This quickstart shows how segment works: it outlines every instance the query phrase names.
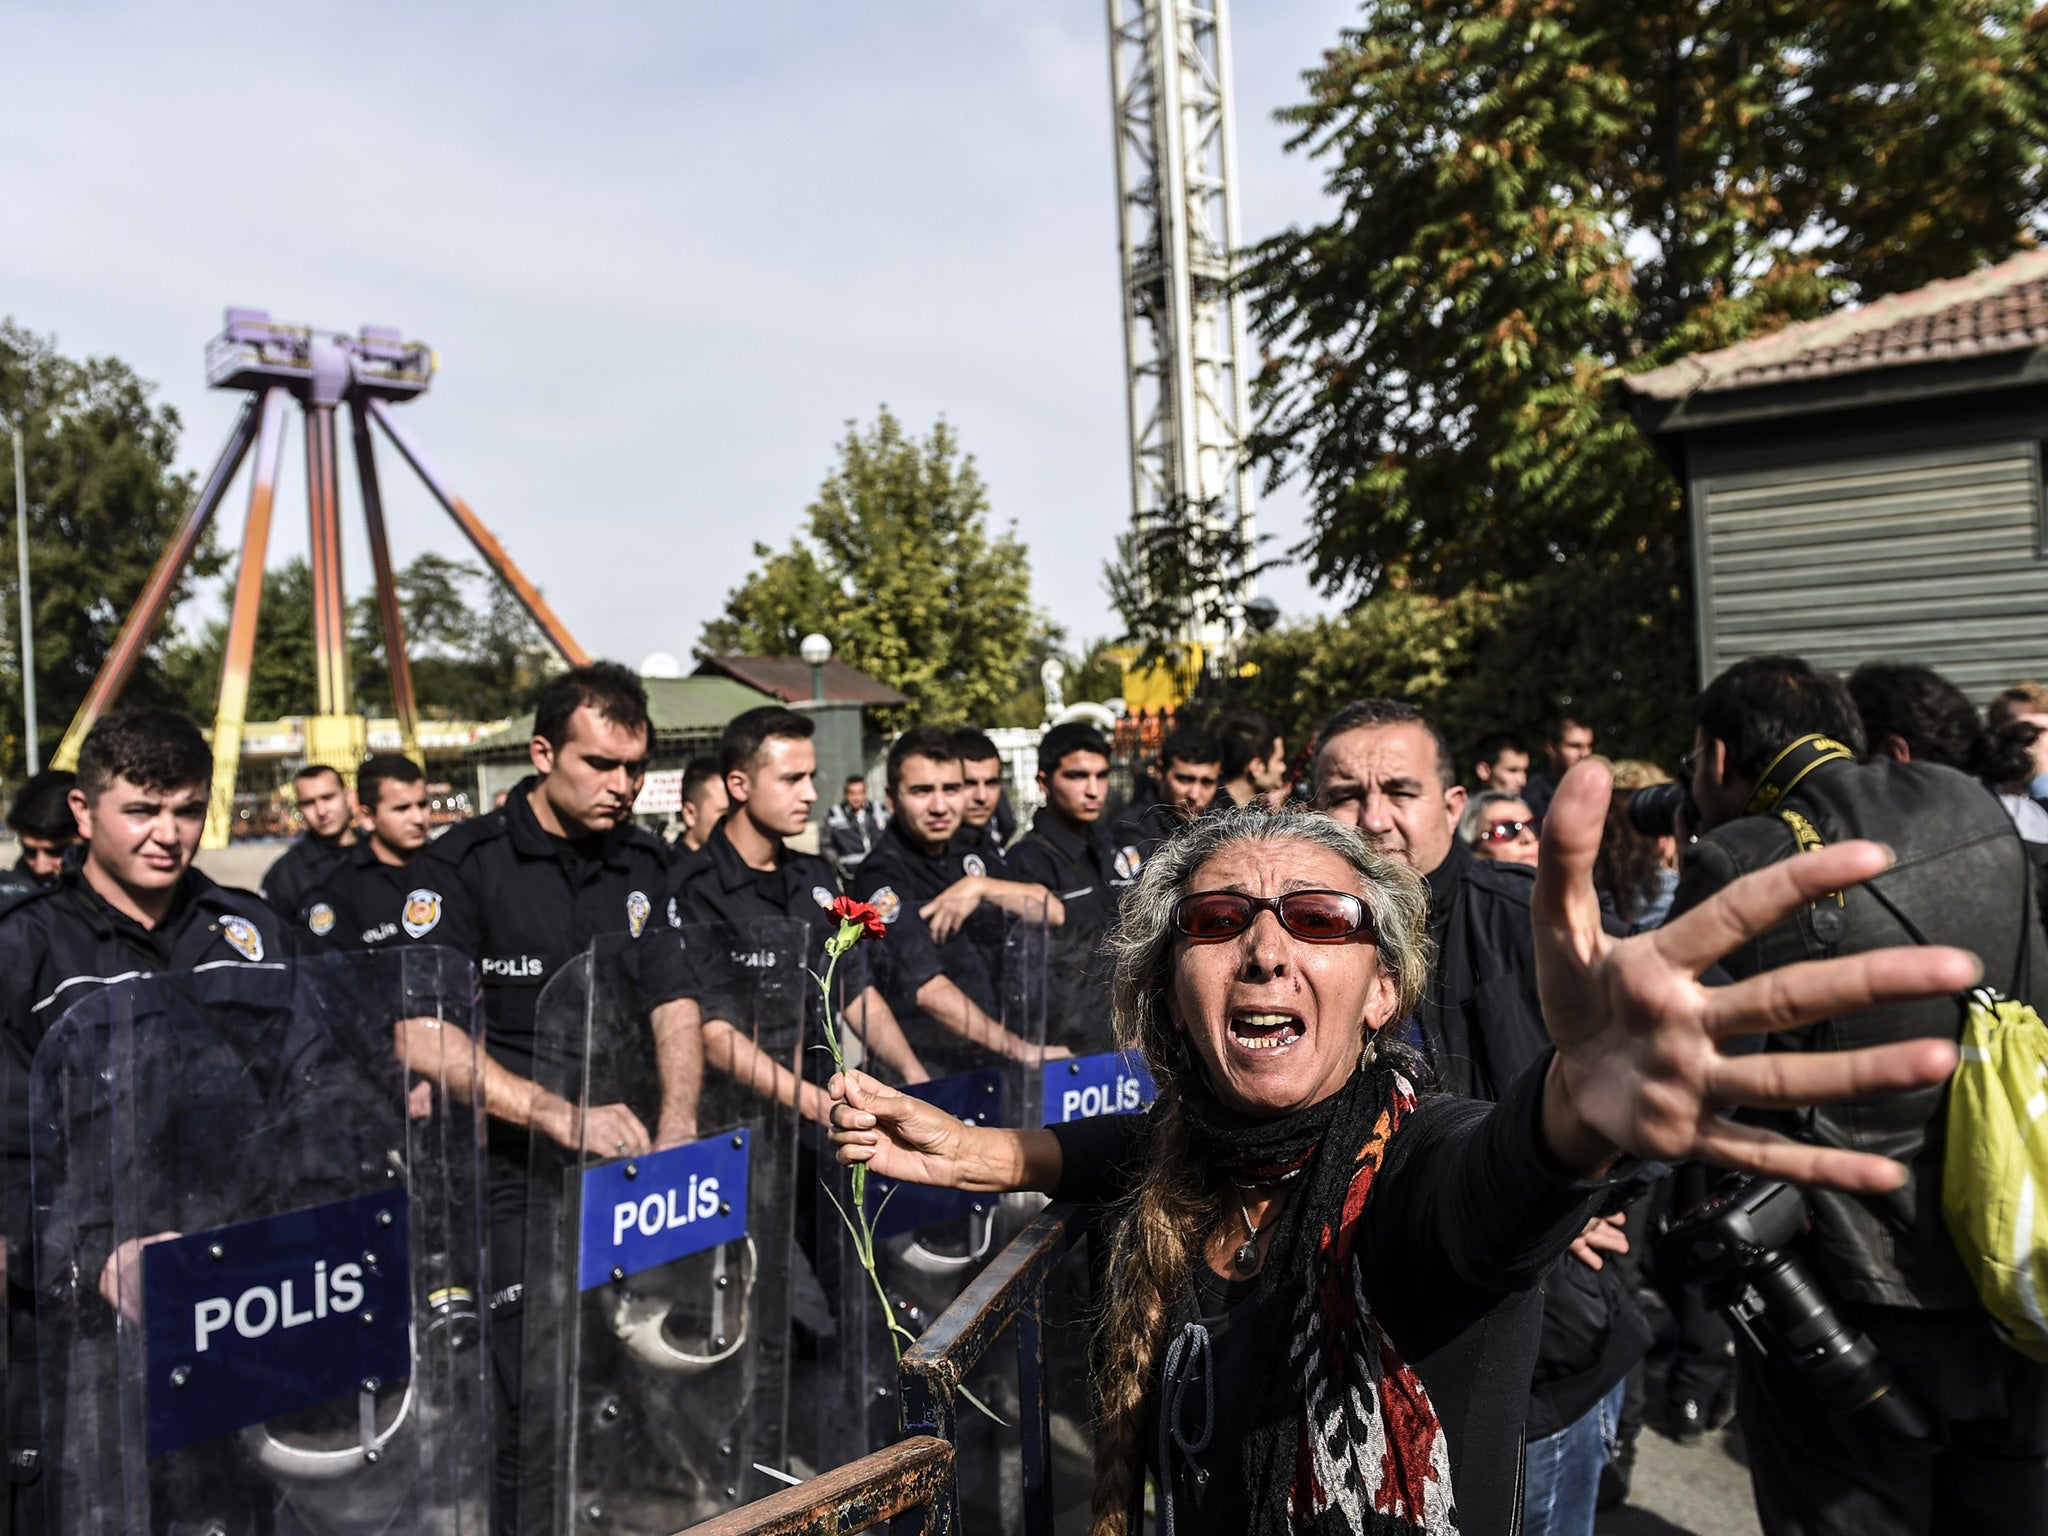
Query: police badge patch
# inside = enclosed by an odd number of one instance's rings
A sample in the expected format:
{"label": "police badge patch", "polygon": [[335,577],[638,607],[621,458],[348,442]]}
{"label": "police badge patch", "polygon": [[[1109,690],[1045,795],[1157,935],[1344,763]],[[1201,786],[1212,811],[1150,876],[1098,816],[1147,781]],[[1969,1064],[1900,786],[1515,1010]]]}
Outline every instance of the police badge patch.
{"label": "police badge patch", "polygon": [[651,903],[643,891],[635,890],[628,894],[626,906],[631,936],[637,937],[641,934],[651,911]]}
{"label": "police badge patch", "polygon": [[875,891],[869,898],[869,902],[880,916],[885,924],[893,924],[899,917],[901,909],[901,901],[892,887],[884,886]]}
{"label": "police badge patch", "polygon": [[833,893],[825,887],[821,885],[813,887],[812,894],[814,900],[821,908],[829,911],[835,898]]}
{"label": "police badge patch", "polygon": [[308,909],[306,921],[308,929],[316,936],[324,937],[332,931],[336,923],[336,916],[332,907],[324,902],[317,902]]}
{"label": "police badge patch", "polygon": [[408,936],[415,939],[422,938],[436,927],[442,914],[442,898],[439,893],[426,888],[414,889],[407,897],[401,914],[401,923]]}
{"label": "police badge patch", "polygon": [[962,869],[968,877],[983,877],[986,873],[986,863],[978,854],[969,853],[962,858]]}
{"label": "police badge patch", "polygon": [[1143,863],[1143,856],[1134,845],[1125,845],[1116,854],[1113,867],[1116,874],[1121,880],[1133,880],[1139,873]]}
{"label": "police badge patch", "polygon": [[264,957],[264,948],[260,931],[247,919],[237,916],[226,916],[221,919],[221,929],[223,937],[243,958],[251,962],[261,962]]}

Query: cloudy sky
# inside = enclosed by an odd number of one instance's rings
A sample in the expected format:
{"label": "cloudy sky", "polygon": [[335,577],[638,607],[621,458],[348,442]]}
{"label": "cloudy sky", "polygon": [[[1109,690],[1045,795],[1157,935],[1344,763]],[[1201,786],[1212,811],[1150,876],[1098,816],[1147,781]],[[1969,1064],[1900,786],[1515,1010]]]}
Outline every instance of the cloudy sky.
{"label": "cloudy sky", "polygon": [[[919,429],[943,413],[981,464],[998,521],[1014,521],[1031,550],[1038,601],[1078,640],[1112,628],[1099,570],[1128,514],[1106,31],[1101,0],[869,0],[859,3],[405,5],[363,0],[345,7],[0,0],[7,151],[0,153],[0,311],[74,352],[121,355],[183,413],[182,466],[201,470],[218,449],[239,399],[204,389],[202,351],[230,302],[328,328],[390,322],[439,349],[438,379],[401,417],[593,651],[634,662],[657,648],[682,654],[750,565],[753,540],[787,543],[848,422],[886,404]],[[1250,238],[1319,215],[1319,172],[1284,151],[1273,114],[1356,9],[1354,0],[1258,0],[1234,8],[1243,213]],[[383,463],[398,555],[467,548],[393,457]],[[304,549],[304,464],[295,433],[271,563]],[[1260,510],[1278,549],[1300,537],[1300,504],[1285,491]],[[1290,616],[1324,606],[1294,569],[1264,581]],[[353,489],[345,490],[351,588],[367,573]],[[245,501],[238,486],[222,524],[235,537]]]}

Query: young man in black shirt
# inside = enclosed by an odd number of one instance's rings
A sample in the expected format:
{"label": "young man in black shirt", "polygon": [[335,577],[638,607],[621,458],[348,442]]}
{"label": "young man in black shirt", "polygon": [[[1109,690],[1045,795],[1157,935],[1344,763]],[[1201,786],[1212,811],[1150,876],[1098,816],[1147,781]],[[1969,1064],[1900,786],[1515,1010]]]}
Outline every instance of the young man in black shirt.
{"label": "young man in black shirt", "polygon": [[7,884],[24,886],[47,886],[56,883],[67,850],[78,840],[77,825],[68,797],[75,786],[75,774],[58,770],[44,770],[24,782],[7,814],[7,826],[14,831],[21,848],[20,857],[10,874],[15,878]]}
{"label": "young man in black shirt", "polygon": [[[452,828],[414,862],[418,885],[408,896],[401,925],[408,940],[447,946],[470,957],[479,970],[487,1028],[481,1095],[490,1123],[489,1201],[492,1268],[492,1355],[499,1386],[497,1521],[504,1530],[518,1506],[519,1403],[530,1134],[537,1133],[570,1148],[624,1156],[693,1141],[702,1069],[700,978],[684,966],[681,949],[651,944],[640,953],[639,997],[647,1010],[660,1083],[658,1121],[649,1127],[623,1102],[579,1107],[533,1082],[538,1002],[547,981],[602,936],[666,930],[667,850],[657,837],[632,823],[631,812],[646,772],[651,726],[641,679],[615,662],[576,666],[547,683],[537,698],[530,752],[535,773],[512,788],[503,807]],[[415,1066],[431,1047],[424,1041],[407,1041]],[[456,1092],[477,1091],[450,1079]]]}
{"label": "young man in black shirt", "polygon": [[300,922],[308,893],[330,864],[354,843],[353,804],[339,771],[329,765],[307,764],[293,777],[297,808],[305,827],[304,833],[272,864],[265,877],[261,893],[288,930]]}
{"label": "young man in black shirt", "polygon": [[961,826],[952,838],[956,851],[979,861],[979,867],[963,857],[963,868],[970,874],[1008,878],[1003,819],[1006,808],[1004,764],[999,751],[987,735],[973,728],[953,731],[951,743],[961,762],[963,794]]}
{"label": "young man in black shirt", "polygon": [[[840,893],[837,877],[823,859],[790,849],[785,840],[803,832],[816,799],[814,723],[810,716],[778,706],[762,706],[734,718],[721,739],[719,761],[730,810],[709,836],[700,859],[673,871],[670,889],[674,919],[680,926],[715,925],[725,937],[733,966],[745,968],[762,957],[746,940],[749,924],[768,919],[798,919],[811,930],[806,964],[819,975],[825,968],[824,944],[840,927],[829,908]],[[842,957],[834,976],[838,1004],[872,1056],[904,1082],[925,1082],[927,1075],[881,995],[868,983],[867,946],[859,946]],[[708,1063],[789,1103],[794,1095],[803,1115],[822,1124],[826,1113],[822,1071],[802,1074],[819,1080],[799,1083],[786,1066],[765,1057],[745,1034],[713,1010],[704,1027]],[[812,998],[810,1044],[822,1044],[822,996],[806,984],[806,996]]]}
{"label": "young man in black shirt", "polygon": [[6,1313],[11,1358],[4,1385],[7,1483],[15,1533],[41,1531],[33,1275],[29,1264],[29,1070],[38,1043],[68,1008],[112,980],[153,972],[276,961],[282,949],[275,915],[253,894],[221,887],[191,866],[205,821],[212,776],[212,756],[197,727],[181,715],[159,711],[116,711],[100,718],[83,743],[70,803],[80,833],[88,842],[84,858],[49,887],[10,893],[0,907],[0,1078],[5,1090],[4,1175],[0,1175],[0,1204],[5,1207]]}
{"label": "young man in black shirt", "polygon": [[1048,801],[1035,815],[1030,829],[1009,852],[1014,878],[1047,886],[1062,902],[1066,920],[1052,942],[1053,981],[1048,1033],[1081,1052],[1102,1052],[1112,1049],[1109,994],[1111,966],[1104,941],[1117,916],[1122,896],[1137,881],[1144,853],[1134,842],[1113,840],[1101,820],[1108,787],[1109,745],[1096,730],[1080,721],[1049,729],[1040,744],[1038,781]]}
{"label": "young man in black shirt", "polygon": [[[887,758],[892,820],[853,881],[853,894],[875,906],[891,930],[878,962],[893,1004],[902,1011],[916,1010],[941,1029],[995,1055],[1037,1066],[1046,1058],[1046,1051],[1004,1027],[997,1019],[1003,924],[998,911],[1057,924],[1065,911],[1043,886],[969,872],[951,841],[960,826],[963,794],[959,762],[946,731],[918,726],[898,737]],[[929,1045],[948,1046],[959,1042],[929,1039]]]}
{"label": "young man in black shirt", "polygon": [[419,886],[414,864],[429,843],[430,815],[426,776],[418,765],[399,754],[371,755],[357,772],[358,814],[368,830],[347,850],[330,863],[306,893],[296,939],[303,949],[376,949],[407,942],[438,897]]}
{"label": "young man in black shirt", "polygon": [[[1132,846],[1138,849],[1141,862],[1150,857],[1177,828],[1209,810],[1219,799],[1219,783],[1223,775],[1224,748],[1217,736],[1195,726],[1181,726],[1166,737],[1157,756],[1159,801],[1120,820],[1112,831],[1115,846]],[[1225,804],[1232,803],[1227,795],[1222,797]]]}
{"label": "young man in black shirt", "polygon": [[701,861],[712,833],[730,808],[718,757],[707,754],[692,758],[685,767],[680,785],[680,817],[684,831],[671,845],[671,868],[679,871],[690,869]]}

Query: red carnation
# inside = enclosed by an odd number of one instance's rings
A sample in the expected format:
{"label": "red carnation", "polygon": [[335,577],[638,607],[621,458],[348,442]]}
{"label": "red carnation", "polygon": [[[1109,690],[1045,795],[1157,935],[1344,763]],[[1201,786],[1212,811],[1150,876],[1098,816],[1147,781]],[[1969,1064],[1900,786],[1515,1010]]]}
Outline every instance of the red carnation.
{"label": "red carnation", "polygon": [[886,936],[887,926],[879,911],[871,904],[842,895],[834,900],[830,909],[831,915],[844,923],[856,923],[862,926],[865,937],[880,939]]}

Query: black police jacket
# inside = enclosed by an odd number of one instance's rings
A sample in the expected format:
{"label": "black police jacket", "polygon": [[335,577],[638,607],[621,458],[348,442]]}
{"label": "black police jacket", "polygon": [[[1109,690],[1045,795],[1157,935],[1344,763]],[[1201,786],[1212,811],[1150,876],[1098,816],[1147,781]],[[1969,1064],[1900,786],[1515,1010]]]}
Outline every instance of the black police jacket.
{"label": "black police jacket", "polygon": [[34,1350],[33,1277],[30,1264],[30,1072],[36,1048],[66,1010],[106,983],[133,976],[219,964],[275,963],[284,948],[274,914],[253,893],[222,887],[196,870],[187,870],[165,920],[147,929],[108,905],[71,864],[54,886],[7,893],[0,901],[0,1077],[5,1099],[4,1158],[0,1158],[0,1191],[8,1248],[7,1320],[17,1368],[9,1375],[9,1461],[18,1469],[34,1466],[34,1373],[24,1365]]}
{"label": "black police jacket", "polygon": [[[686,930],[701,924],[715,929],[726,944],[733,977],[770,957],[746,940],[750,925],[779,918],[805,923],[810,944],[804,963],[821,976],[826,966],[825,943],[838,932],[839,923],[829,909],[841,893],[835,871],[822,858],[782,848],[774,870],[757,870],[744,862],[720,823],[703,847],[671,869],[669,888],[671,920]],[[865,945],[857,945],[842,957],[834,973],[835,991],[841,1001],[858,995],[869,983]],[[704,1003],[705,1018],[728,1017],[738,1006],[721,997]],[[823,995],[806,984],[813,1030],[822,1019]],[[807,1066],[815,1069],[823,1055],[806,1051]]]}
{"label": "black police jacket", "polygon": [[[1462,1097],[1494,1102],[1551,1049],[1538,998],[1530,904],[1534,870],[1478,858],[1456,838],[1442,864],[1425,878],[1430,892],[1429,930],[1438,952],[1415,1023],[1440,1088]],[[1531,1441],[1556,1432],[1585,1414],[1649,1349],[1652,1334],[1615,1264],[1596,1272],[1568,1252],[1554,1263],[1543,1281],[1544,1321],[1529,1402],[1526,1434]]]}
{"label": "black police jacket", "polygon": [[[511,1071],[528,1078],[533,1074],[536,1005],[548,980],[600,936],[625,933],[637,938],[653,923],[669,926],[667,849],[655,835],[629,823],[572,843],[543,831],[528,802],[539,778],[530,776],[513,788],[504,806],[451,828],[415,861],[419,885],[400,924],[411,940],[448,946],[471,958],[477,967],[487,1019],[486,1049]],[[688,994],[695,979],[679,972],[646,978],[642,1001],[648,1007]]]}
{"label": "black police jacket", "polygon": [[312,889],[331,866],[351,853],[354,847],[325,844],[307,833],[300,836],[279,857],[265,874],[261,895],[288,930],[300,922]]}
{"label": "black police jacket", "polygon": [[[2048,950],[2038,921],[2029,921],[2031,868],[2013,824],[1993,794],[1975,780],[1945,767],[1880,760],[1824,763],[1798,782],[1780,805],[1806,819],[1824,843],[1871,837],[1896,850],[1894,867],[1871,882],[1931,943],[1959,945],[1983,958],[1986,983],[2039,1008],[2048,1007]],[[1876,1099],[1783,1113],[1744,1115],[1802,1140],[1898,1158],[1910,1169],[1906,1184],[1889,1195],[1864,1197],[1809,1190],[1815,1223],[1804,1249],[1835,1299],[1929,1309],[1975,1306],[1977,1297],[1948,1239],[1941,1210],[1945,1085]],[[1739,979],[1798,962],[1913,942],[1898,920],[1867,888],[1857,888],[1815,930],[1820,904],[1794,915],[1723,959],[1723,968]],[[1673,907],[1674,918],[1737,878],[1798,852],[1793,829],[1774,808],[1771,814],[1737,818],[1702,837],[1689,852]],[[1921,1037],[1958,1038],[1961,1014],[1957,999],[1940,998],[1885,1005],[1764,1038],[1767,1051],[1849,1050]],[[1838,942],[1824,941],[1838,923]]]}
{"label": "black police jacket", "polygon": [[[299,953],[383,949],[415,942],[446,943],[434,935],[441,893],[420,883],[427,852],[423,849],[404,865],[388,865],[378,858],[366,838],[325,862],[299,897],[296,916],[286,921],[287,937]],[[417,927],[425,931],[416,939],[411,931]]]}
{"label": "black police jacket", "polygon": [[[917,992],[928,982],[944,974],[991,1017],[1000,1017],[996,978],[1002,945],[1003,916],[991,906],[980,907],[943,945],[934,941],[920,907],[971,873],[987,873],[984,860],[952,843],[933,856],[912,847],[892,820],[850,881],[851,895],[876,907],[889,931],[873,962],[892,1007],[901,1015],[917,1009]],[[972,857],[981,868],[970,871],[966,861]]]}

